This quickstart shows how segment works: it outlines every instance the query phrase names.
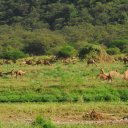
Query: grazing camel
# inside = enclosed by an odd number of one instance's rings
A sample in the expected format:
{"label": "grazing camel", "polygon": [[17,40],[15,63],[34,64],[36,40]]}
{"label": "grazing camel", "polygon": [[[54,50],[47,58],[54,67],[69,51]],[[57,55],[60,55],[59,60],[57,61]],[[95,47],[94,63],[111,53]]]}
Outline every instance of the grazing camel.
{"label": "grazing camel", "polygon": [[46,65],[51,65],[51,64],[48,60],[44,60],[43,64]]}
{"label": "grazing camel", "polygon": [[104,80],[108,80],[108,76],[104,74],[101,74],[101,73],[97,75],[97,77]]}
{"label": "grazing camel", "polygon": [[128,62],[128,57],[124,57],[123,60],[124,64],[127,64]]}
{"label": "grazing camel", "polygon": [[114,78],[122,78],[123,80],[124,76],[124,75],[119,73],[117,70],[113,71],[108,72],[110,73],[105,73],[103,69],[101,68],[100,72],[101,71],[100,73],[105,75],[109,78],[108,79],[112,80]]}
{"label": "grazing camel", "polygon": [[109,72],[111,77],[114,78],[123,78],[123,74],[122,76],[117,70],[115,71],[111,71]]}
{"label": "grazing camel", "polygon": [[69,64],[69,62],[70,64],[69,59],[65,58],[61,61],[65,64]]}
{"label": "grazing camel", "polygon": [[16,75],[16,79],[18,76],[22,76],[27,72],[20,70],[14,72]]}
{"label": "grazing camel", "polygon": [[[112,81],[113,80],[113,75],[112,74],[113,74],[113,72],[115,72],[115,71],[111,71],[112,72],[106,73],[104,71],[102,68],[100,69],[100,73],[96,76],[104,80],[108,80],[109,81],[109,80]],[[116,73],[117,73],[117,72]]]}
{"label": "grazing camel", "polygon": [[97,68],[97,65],[94,59],[89,59],[87,62],[88,67],[91,63],[92,65],[95,64]]}
{"label": "grazing camel", "polygon": [[110,81],[108,80],[112,81],[112,78],[109,72],[109,74],[100,73],[96,76],[99,78],[105,80],[107,80]]}
{"label": "grazing camel", "polygon": [[28,60],[24,62],[24,63],[28,65],[32,65],[32,63],[33,65],[32,60]]}
{"label": "grazing camel", "polygon": [[36,60],[36,65],[42,64],[44,63],[40,60],[38,60],[37,62]]}

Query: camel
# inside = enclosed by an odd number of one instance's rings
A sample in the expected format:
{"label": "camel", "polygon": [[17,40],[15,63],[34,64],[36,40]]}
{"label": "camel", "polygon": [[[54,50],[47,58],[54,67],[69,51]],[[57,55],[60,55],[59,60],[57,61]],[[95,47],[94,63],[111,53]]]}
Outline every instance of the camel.
{"label": "camel", "polygon": [[40,60],[38,60],[37,62],[36,60],[36,65],[42,64],[44,63]]}
{"label": "camel", "polygon": [[100,78],[101,79],[106,80],[110,81],[108,80],[112,81],[112,78],[109,72],[109,74],[106,74],[102,72],[103,73],[100,73],[96,76]]}
{"label": "camel", "polygon": [[113,78],[123,78],[123,75],[121,74],[116,70],[117,71],[110,71],[110,76]]}
{"label": "camel", "polygon": [[23,64],[32,65],[32,63],[33,65],[32,60],[25,60],[27,61],[23,62]]}
{"label": "camel", "polygon": [[94,59],[89,59],[87,62],[88,67],[91,63],[92,65],[95,64],[97,68],[97,65]]}
{"label": "camel", "polygon": [[110,73],[105,73],[103,69],[101,68],[100,72],[101,71],[100,73],[105,75],[108,76],[108,77],[111,81],[113,78],[124,78],[124,75],[119,73],[117,70],[113,71],[108,72]]}
{"label": "camel", "polygon": [[44,60],[43,64],[46,65],[51,65],[51,64],[48,60]]}
{"label": "camel", "polygon": [[128,70],[124,72],[124,79],[127,80],[128,80]]}
{"label": "camel", "polygon": [[104,74],[101,73],[97,75],[98,78],[99,76],[99,78],[104,80],[108,80],[108,76]]}
{"label": "camel", "polygon": [[27,72],[20,70],[14,72],[16,75],[16,79],[18,76],[22,76]]}
{"label": "camel", "polygon": [[65,58],[61,61],[65,64],[69,64],[69,62],[70,64],[69,59]]}
{"label": "camel", "polygon": [[127,64],[128,62],[128,57],[124,57],[123,60],[124,64]]}
{"label": "camel", "polygon": [[111,80],[112,82],[113,78],[123,78],[123,75],[118,72],[117,70],[113,71],[108,72],[110,73],[105,73],[103,69],[101,68],[100,72],[101,73],[96,76],[98,77],[105,80]]}

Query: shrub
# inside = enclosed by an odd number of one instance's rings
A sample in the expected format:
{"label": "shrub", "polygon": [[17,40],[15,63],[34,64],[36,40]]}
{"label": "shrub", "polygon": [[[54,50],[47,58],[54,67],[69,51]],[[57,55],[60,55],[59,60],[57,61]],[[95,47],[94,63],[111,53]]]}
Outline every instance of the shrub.
{"label": "shrub", "polygon": [[86,46],[79,51],[79,55],[80,59],[87,59],[92,58],[99,61],[112,61],[112,59],[106,52],[104,48],[99,45],[93,44],[87,44]]}
{"label": "shrub", "polygon": [[95,58],[95,55],[99,54],[100,52],[101,51],[99,46],[98,45],[88,44],[86,46],[79,51],[79,57],[82,59],[90,57],[88,58],[92,57]]}
{"label": "shrub", "polygon": [[109,43],[108,42],[108,47],[113,48],[114,47],[118,47],[122,52],[126,52],[127,53],[128,44],[128,40],[127,39],[124,39],[120,40],[115,40]]}
{"label": "shrub", "polygon": [[15,50],[11,50],[9,51],[5,51],[1,54],[0,58],[6,59],[17,60],[17,59],[26,57],[27,55],[21,51]]}
{"label": "shrub", "polygon": [[57,57],[61,58],[65,58],[69,57],[76,56],[77,52],[75,48],[69,45],[65,45],[67,46],[62,47],[57,54]]}
{"label": "shrub", "polygon": [[24,50],[26,53],[34,55],[43,55],[45,52],[45,47],[40,43],[34,42],[36,43],[32,43],[28,44],[29,45],[25,47]]}
{"label": "shrub", "polygon": [[34,122],[33,121],[32,126],[34,126],[40,128],[56,128],[56,127],[51,121],[47,120],[40,116],[38,116]]}
{"label": "shrub", "polygon": [[107,49],[107,53],[111,55],[115,55],[120,53],[120,49],[116,47],[114,48],[109,48]]}

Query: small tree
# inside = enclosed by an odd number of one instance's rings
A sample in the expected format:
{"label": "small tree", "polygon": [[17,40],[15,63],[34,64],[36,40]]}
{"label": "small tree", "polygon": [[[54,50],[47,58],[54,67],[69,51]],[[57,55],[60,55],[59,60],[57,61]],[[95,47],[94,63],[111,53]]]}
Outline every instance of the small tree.
{"label": "small tree", "polygon": [[87,59],[92,58],[99,61],[108,61],[106,62],[110,61],[108,62],[113,61],[113,58],[107,54],[104,48],[99,45],[89,44],[86,45],[86,46],[79,51],[79,55],[80,59]]}
{"label": "small tree", "polygon": [[34,122],[33,121],[32,126],[34,126],[40,128],[56,128],[56,126],[49,120],[44,119],[42,116],[38,116]]}
{"label": "small tree", "polygon": [[1,54],[0,58],[7,59],[16,60],[20,58],[26,57],[27,55],[21,51],[17,50],[11,50],[9,51],[5,51]]}
{"label": "small tree", "polygon": [[120,53],[120,49],[116,47],[114,48],[109,48],[107,49],[107,53],[111,55],[115,55]]}
{"label": "small tree", "polygon": [[37,55],[41,55],[45,53],[45,48],[41,43],[35,42],[33,43],[29,43],[24,49],[25,52],[29,54]]}
{"label": "small tree", "polygon": [[101,47],[97,45],[91,44],[87,44],[86,46],[79,51],[79,56],[81,59],[93,57],[94,59],[99,53],[100,55],[101,49]]}
{"label": "small tree", "polygon": [[62,47],[57,54],[57,57],[62,58],[66,58],[74,56],[76,56],[77,52],[77,50],[73,47],[69,45],[65,45],[67,46]]}

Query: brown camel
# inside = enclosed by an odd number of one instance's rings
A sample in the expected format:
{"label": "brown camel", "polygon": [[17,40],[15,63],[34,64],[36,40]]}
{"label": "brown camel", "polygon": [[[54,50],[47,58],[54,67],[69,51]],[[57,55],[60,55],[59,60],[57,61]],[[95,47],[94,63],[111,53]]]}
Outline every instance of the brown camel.
{"label": "brown camel", "polygon": [[103,69],[101,67],[100,71],[101,73],[107,75],[108,76],[110,74],[111,77],[114,78],[123,78],[123,75],[118,72],[117,70],[113,71],[110,71],[109,73],[105,73]]}
{"label": "brown camel", "polygon": [[30,65],[34,64],[32,62],[32,60],[28,60],[24,62],[26,63],[24,64]]}
{"label": "brown camel", "polygon": [[124,64],[127,64],[128,62],[128,57],[124,57],[123,60]]}
{"label": "brown camel", "polygon": [[36,60],[36,65],[42,64],[44,63],[40,60],[38,60],[37,62]]}
{"label": "brown camel", "polygon": [[18,78],[18,76],[22,76],[21,77],[27,72],[20,70],[13,72],[16,74],[16,78]]}
{"label": "brown camel", "polygon": [[124,72],[124,79],[127,80],[128,80],[128,70]]}
{"label": "brown camel", "polygon": [[110,74],[107,74],[101,73],[97,75],[97,77],[104,80],[107,80],[110,81],[108,80],[112,81],[112,78]]}
{"label": "brown camel", "polygon": [[88,67],[91,63],[92,65],[95,64],[97,68],[97,65],[94,59],[89,59],[87,62]]}
{"label": "brown camel", "polygon": [[44,60],[43,64],[46,65],[51,65],[51,64],[48,60]]}

